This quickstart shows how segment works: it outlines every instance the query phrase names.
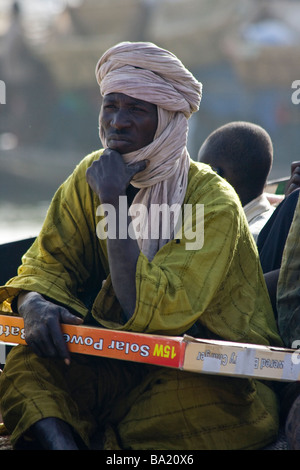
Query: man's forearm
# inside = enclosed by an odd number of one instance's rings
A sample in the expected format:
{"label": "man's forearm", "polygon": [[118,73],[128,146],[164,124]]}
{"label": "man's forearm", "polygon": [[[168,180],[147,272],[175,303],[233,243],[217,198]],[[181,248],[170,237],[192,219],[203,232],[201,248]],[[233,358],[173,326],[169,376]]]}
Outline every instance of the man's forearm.
{"label": "man's forearm", "polygon": [[[108,148],[103,153],[100,159],[93,162],[86,172],[87,181],[91,188],[99,198],[103,207],[107,204],[111,205],[115,210],[116,233],[111,234],[108,226],[108,236],[107,240],[108,258],[113,287],[127,320],[133,315],[135,309],[136,297],[135,277],[136,271],[136,266],[140,251],[136,240],[129,236],[128,230],[131,220],[128,213],[128,205],[127,190],[131,181],[135,174],[145,169],[147,162],[141,161],[130,165],[125,163],[121,154]],[[122,209],[122,222],[125,217],[124,226],[119,226],[120,220],[119,214]],[[121,197],[126,199],[125,206],[123,198],[122,208],[120,208],[121,201]],[[124,238],[124,231],[128,235]],[[126,210],[126,217],[124,213]]]}
{"label": "man's forearm", "polygon": [[[124,239],[119,239],[119,207],[117,210],[117,225],[116,238],[107,238],[108,255],[112,282],[115,293],[119,301],[127,320],[129,320],[134,313],[136,301],[136,286],[135,282],[136,274],[136,266],[140,251],[136,240],[128,236]],[[128,227],[131,221],[131,220],[127,214],[127,235],[128,233]],[[121,230],[125,230],[123,226]]]}

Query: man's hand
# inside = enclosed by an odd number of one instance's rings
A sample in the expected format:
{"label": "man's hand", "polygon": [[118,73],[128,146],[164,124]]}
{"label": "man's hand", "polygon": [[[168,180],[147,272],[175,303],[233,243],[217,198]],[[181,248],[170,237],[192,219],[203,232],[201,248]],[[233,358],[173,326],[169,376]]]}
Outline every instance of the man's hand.
{"label": "man's hand", "polygon": [[[126,196],[126,190],[131,180],[135,174],[145,169],[147,164],[145,160],[132,165],[126,164],[121,154],[114,150],[106,149],[100,158],[91,165],[86,174],[87,181],[91,188],[99,197],[102,204],[112,204],[116,211],[116,237],[111,238],[108,236],[107,241],[108,257],[111,276],[113,287],[127,320],[131,317],[134,311],[136,302],[136,289],[135,284],[136,264],[140,251],[136,240],[128,236],[119,238],[119,223],[120,219],[119,214],[120,210],[119,199],[120,196]],[[127,214],[126,221],[127,227],[122,227],[123,232],[125,228],[127,234],[131,219],[128,213],[128,205],[125,210]]]}
{"label": "man's hand", "polygon": [[65,340],[64,340],[60,324],[63,323],[80,325],[84,320],[72,314],[65,308],[52,303],[46,300],[39,294],[35,292],[24,292],[19,295],[18,302],[18,310],[24,320],[25,338],[26,342],[39,357],[59,357],[63,359],[67,365],[70,363],[70,355]]}
{"label": "man's hand", "polygon": [[300,161],[296,161],[291,164],[291,176],[287,184],[285,191],[285,196],[287,196],[297,189],[300,188]]}
{"label": "man's hand", "polygon": [[87,171],[86,176],[87,181],[91,188],[99,197],[102,203],[110,203],[114,205],[118,203],[118,196],[126,194],[126,190],[135,174],[145,169],[147,164],[145,160],[131,165],[125,163],[121,154],[116,151],[110,149],[106,149],[98,160],[94,161]]}

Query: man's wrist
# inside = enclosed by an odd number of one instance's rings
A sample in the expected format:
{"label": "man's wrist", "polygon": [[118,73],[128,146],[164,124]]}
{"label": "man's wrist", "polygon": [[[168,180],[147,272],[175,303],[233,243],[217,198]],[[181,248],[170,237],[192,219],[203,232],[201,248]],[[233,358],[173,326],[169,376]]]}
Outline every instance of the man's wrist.
{"label": "man's wrist", "polygon": [[120,201],[122,198],[126,198],[127,201],[127,196],[126,191],[124,192],[118,192],[118,194],[110,194],[106,196],[100,195],[99,194],[99,198],[101,202],[101,204],[109,204],[116,208],[119,207],[120,203]]}
{"label": "man's wrist", "polygon": [[17,304],[18,312],[22,314],[22,310],[26,304],[30,303],[33,301],[35,302],[43,299],[42,295],[36,292],[30,291],[22,291],[19,295],[17,300]]}

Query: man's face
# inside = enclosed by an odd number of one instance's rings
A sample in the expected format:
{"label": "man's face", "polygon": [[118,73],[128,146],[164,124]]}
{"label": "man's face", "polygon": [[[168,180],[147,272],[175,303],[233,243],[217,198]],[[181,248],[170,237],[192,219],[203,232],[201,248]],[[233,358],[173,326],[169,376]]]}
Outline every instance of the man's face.
{"label": "man's face", "polygon": [[205,141],[204,143],[201,147],[198,153],[198,161],[207,164],[211,166],[214,171],[215,171],[221,176],[225,178],[229,176],[228,175],[226,169],[226,164],[224,168],[223,160],[211,151],[208,144]]}
{"label": "man's face", "polygon": [[104,97],[100,112],[99,123],[106,140],[107,146],[111,149],[123,154],[135,151],[148,145],[153,141],[158,122],[157,111],[156,105],[149,103],[145,101],[133,98],[121,93],[111,93]]}
{"label": "man's face", "polygon": [[209,143],[205,142],[201,147],[198,153],[198,161],[207,164],[211,166],[211,167],[217,174],[225,179],[236,189],[238,188],[238,179],[236,175],[237,171],[230,163],[230,159],[223,156],[218,155],[218,152],[216,152],[210,148]]}

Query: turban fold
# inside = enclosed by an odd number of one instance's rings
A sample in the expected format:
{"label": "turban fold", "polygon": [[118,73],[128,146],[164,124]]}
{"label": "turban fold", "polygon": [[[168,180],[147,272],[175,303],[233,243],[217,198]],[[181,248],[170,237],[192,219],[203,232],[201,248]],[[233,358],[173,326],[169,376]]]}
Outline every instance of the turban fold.
{"label": "turban fold", "polygon": [[114,92],[124,93],[137,99],[148,101],[169,111],[182,112],[188,119],[199,107],[201,98],[202,86],[174,54],[151,43],[136,43],[124,42],[113,47],[103,54],[96,67],[96,76],[103,95]]}
{"label": "turban fold", "polygon": [[[170,208],[173,204],[182,205],[186,191],[190,159],[187,149],[188,120],[191,115],[199,109],[202,91],[202,86],[174,54],[151,43],[139,42],[122,42],[106,51],[96,65],[96,76],[102,96],[112,93],[123,93],[136,99],[140,99],[157,105],[158,115],[158,126],[152,143],[139,150],[122,155],[126,163],[134,163],[141,160],[148,160],[149,164],[145,170],[135,175],[131,183],[140,189],[132,204],[143,204],[150,215],[152,205],[168,204]],[[146,222],[148,231],[144,233],[144,237],[138,238],[140,249],[151,261],[155,254],[169,239],[153,239],[149,236],[149,216]],[[100,122],[100,137],[105,149],[106,145]],[[176,219],[173,223],[173,230],[176,223]]]}

